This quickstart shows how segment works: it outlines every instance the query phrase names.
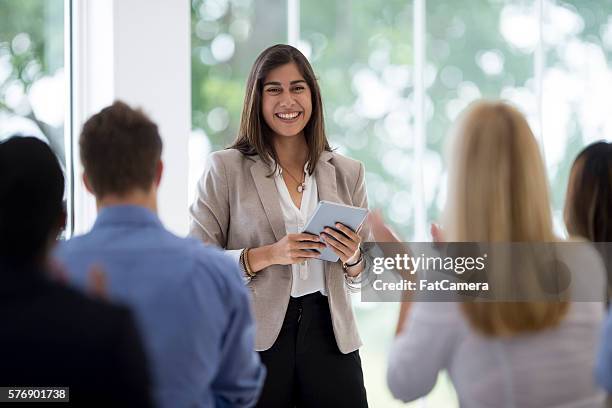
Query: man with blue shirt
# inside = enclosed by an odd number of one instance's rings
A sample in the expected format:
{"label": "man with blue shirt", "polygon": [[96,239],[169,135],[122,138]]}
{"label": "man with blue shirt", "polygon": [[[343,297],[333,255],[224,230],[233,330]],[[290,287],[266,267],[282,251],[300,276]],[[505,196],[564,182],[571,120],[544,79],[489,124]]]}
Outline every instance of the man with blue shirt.
{"label": "man with blue shirt", "polygon": [[109,298],[132,307],[144,339],[152,370],[156,402],[163,407],[248,407],[256,403],[263,381],[265,371],[254,348],[254,325],[250,310],[248,294],[235,263],[213,247],[206,247],[199,241],[177,237],[164,228],[157,216],[157,192],[163,170],[161,159],[162,142],[156,125],[140,110],[134,110],[122,102],[116,102],[85,122],[80,140],[80,154],[84,169],[83,179],[87,188],[95,195],[99,212],[91,232],[66,242],[57,252],[75,286],[84,288],[87,283],[87,271],[96,264],[105,271]]}

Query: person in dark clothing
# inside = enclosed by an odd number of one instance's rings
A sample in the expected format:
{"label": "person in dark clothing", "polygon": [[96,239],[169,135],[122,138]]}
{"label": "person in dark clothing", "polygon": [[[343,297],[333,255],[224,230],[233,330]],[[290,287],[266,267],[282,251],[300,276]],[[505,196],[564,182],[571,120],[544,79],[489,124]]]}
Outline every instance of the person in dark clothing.
{"label": "person in dark clothing", "polygon": [[31,137],[13,137],[0,144],[0,323],[0,387],[69,387],[69,401],[82,406],[104,405],[141,407],[152,405],[148,367],[141,339],[129,309],[78,293],[52,277],[49,254],[65,223],[65,212],[63,207],[64,179],[59,163],[50,148],[41,140]]}

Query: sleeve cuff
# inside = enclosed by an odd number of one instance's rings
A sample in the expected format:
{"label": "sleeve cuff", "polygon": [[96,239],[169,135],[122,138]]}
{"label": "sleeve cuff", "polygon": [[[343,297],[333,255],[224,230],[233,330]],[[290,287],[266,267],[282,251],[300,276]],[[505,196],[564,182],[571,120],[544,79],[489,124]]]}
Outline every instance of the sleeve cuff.
{"label": "sleeve cuff", "polygon": [[356,293],[360,292],[363,286],[370,284],[371,276],[371,270],[372,262],[368,253],[365,250],[363,253],[363,269],[358,275],[353,277],[349,276],[346,272],[344,273],[345,283],[350,293]]}
{"label": "sleeve cuff", "polygon": [[245,249],[239,249],[235,250],[225,250],[226,254],[230,256],[238,267],[239,271],[241,271],[241,276],[243,280],[243,283],[247,284],[251,281],[251,277],[245,276],[242,272],[242,268],[240,264],[240,256],[241,252]]}

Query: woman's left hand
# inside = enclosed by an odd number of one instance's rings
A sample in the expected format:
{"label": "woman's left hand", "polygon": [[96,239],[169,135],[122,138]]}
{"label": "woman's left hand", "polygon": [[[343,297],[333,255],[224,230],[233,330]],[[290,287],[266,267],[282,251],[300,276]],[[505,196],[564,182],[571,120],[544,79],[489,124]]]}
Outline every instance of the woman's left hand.
{"label": "woman's left hand", "polygon": [[361,237],[355,232],[348,227],[338,222],[335,227],[338,231],[335,230],[327,226],[321,234],[322,241],[328,245],[340,258],[343,263],[353,263],[359,259],[360,253],[359,247],[361,242]]}

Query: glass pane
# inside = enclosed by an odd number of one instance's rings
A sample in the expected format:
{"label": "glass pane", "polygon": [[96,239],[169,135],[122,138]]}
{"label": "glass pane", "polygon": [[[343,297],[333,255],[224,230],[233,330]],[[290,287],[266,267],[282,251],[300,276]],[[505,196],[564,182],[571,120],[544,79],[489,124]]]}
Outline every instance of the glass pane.
{"label": "glass pane", "polygon": [[403,0],[349,1],[328,2],[321,0],[301,2],[301,48],[309,58],[320,80],[326,116],[326,127],[332,147],[337,147],[339,152],[364,162],[366,168],[368,193],[370,207],[383,209],[387,217],[401,234],[409,238],[413,230],[412,209],[410,194],[410,166],[412,150],[412,94],[413,90],[412,39],[412,2]]}
{"label": "glass pane", "polygon": [[570,167],[578,152],[586,145],[597,140],[605,139],[612,140],[612,116],[609,109],[612,92],[612,71],[608,62],[612,56],[612,3],[593,0],[553,1],[545,0],[543,29],[546,64],[543,79],[543,133],[544,149],[552,189],[553,207],[557,229],[563,232],[562,212]]}
{"label": "glass pane", "polygon": [[287,41],[286,28],[287,3],[268,0],[192,0],[192,122],[193,130],[189,143],[190,165],[189,177],[190,195],[194,193],[194,188],[203,169],[205,160],[209,152],[221,149],[233,141],[237,133],[244,96],[245,83],[252,65],[259,53],[269,46]]}
{"label": "glass pane", "polygon": [[429,223],[439,220],[445,200],[447,161],[444,156],[449,132],[458,115],[472,102],[479,98],[502,98],[511,101],[527,116],[534,131],[538,133],[536,86],[534,78],[534,53],[538,43],[538,20],[534,1],[460,0],[446,0],[427,3],[427,64],[425,74],[428,98],[426,103],[427,127],[427,148],[424,159],[425,195]]}
{"label": "glass pane", "polygon": [[0,141],[15,134],[35,136],[47,141],[65,169],[64,128],[64,117],[66,102],[66,86],[64,74],[64,0],[32,0],[26,1],[0,0]]}

